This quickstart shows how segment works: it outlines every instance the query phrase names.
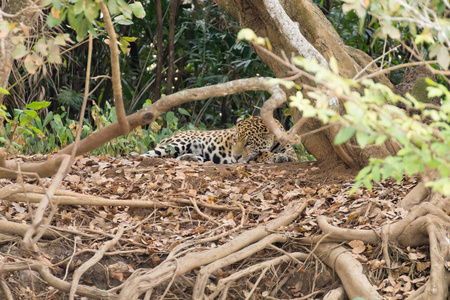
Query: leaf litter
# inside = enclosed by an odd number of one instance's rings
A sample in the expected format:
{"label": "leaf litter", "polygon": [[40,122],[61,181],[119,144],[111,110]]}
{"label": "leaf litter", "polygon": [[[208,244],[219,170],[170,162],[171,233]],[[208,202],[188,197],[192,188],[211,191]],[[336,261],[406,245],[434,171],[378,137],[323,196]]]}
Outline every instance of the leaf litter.
{"label": "leaf litter", "polygon": [[[288,252],[305,250],[304,246],[297,243],[296,238],[314,236],[321,233],[316,221],[318,215],[328,216],[331,224],[342,228],[371,229],[400,220],[408,213],[395,205],[418,183],[416,178],[406,178],[400,183],[388,180],[374,186],[372,191],[361,188],[354,195],[349,195],[355,173],[343,167],[324,166],[313,162],[302,163],[217,165],[212,163],[198,163],[158,158],[134,159],[103,156],[85,156],[77,158],[70,173],[60,188],[82,194],[113,199],[151,201],[172,204],[165,208],[136,208],[125,206],[60,206],[50,225],[72,234],[55,240],[42,240],[40,244],[41,256],[51,268],[54,275],[69,280],[77,267],[90,258],[101,245],[112,238],[119,224],[136,227],[123,235],[118,244],[103,257],[102,261],[86,272],[79,283],[107,289],[120,285],[138,268],[152,268],[164,261],[169,253],[184,243],[222,235],[219,239],[199,244],[194,251],[216,247],[225,243],[241,232],[266,223],[279,215],[290,201],[307,201],[308,205],[301,217],[279,231],[292,237],[288,243],[276,246]],[[368,277],[383,296],[392,299],[403,299],[426,282],[430,265],[428,247],[402,248],[392,244],[390,250],[392,276],[387,276],[386,263],[383,257],[381,245],[368,245],[357,239],[346,244],[350,252],[365,266]],[[301,297],[312,294],[311,299],[321,299],[325,292],[337,286],[337,277],[313,258],[301,265],[294,263],[286,263],[270,269],[257,286],[256,299],[269,295],[284,298]],[[44,282],[32,276],[26,277],[14,274],[5,277],[14,294],[22,298],[63,299],[65,294],[47,286]],[[33,203],[1,201],[0,212],[7,220],[23,224],[31,222],[32,212],[38,205]],[[279,256],[279,251],[267,248],[238,263],[220,269],[211,279],[211,284],[256,263]],[[175,281],[166,298],[188,299],[192,294],[192,283],[195,279],[196,270]],[[4,238],[0,246],[0,259],[2,263],[20,261],[26,257],[15,239]],[[228,294],[231,300],[244,298],[254,286],[260,272],[231,285]],[[15,181],[0,179],[0,188]],[[47,187],[52,179],[41,179],[42,184]],[[46,156],[22,158],[40,160]],[[37,183],[36,179],[23,179],[29,183]]]}

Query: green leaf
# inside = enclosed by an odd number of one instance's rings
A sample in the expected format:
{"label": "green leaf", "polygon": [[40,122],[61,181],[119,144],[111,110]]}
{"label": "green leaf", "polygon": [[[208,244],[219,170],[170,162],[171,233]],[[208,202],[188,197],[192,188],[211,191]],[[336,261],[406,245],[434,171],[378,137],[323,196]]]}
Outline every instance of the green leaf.
{"label": "green leaf", "polygon": [[373,181],[378,182],[379,182],[381,178],[380,171],[380,166],[377,164],[373,166],[372,171],[372,177]]}
{"label": "green leaf", "polygon": [[339,70],[337,61],[333,55],[330,59],[329,64],[329,66],[332,72],[337,75],[339,74]]}
{"label": "green leaf", "polygon": [[141,3],[142,2],[137,1],[137,2],[130,4],[130,6],[134,15],[138,18],[142,18],[145,17],[146,14],[144,9]]}
{"label": "green leaf", "polygon": [[238,40],[242,40],[251,41],[255,40],[257,36],[256,35],[254,31],[248,28],[243,28],[245,29],[240,30],[237,37]]}
{"label": "green leaf", "polygon": [[37,110],[47,107],[51,104],[51,102],[45,101],[40,102],[34,101],[36,102],[28,103],[30,104],[26,105],[26,108],[30,109]]}
{"label": "green leaf", "polygon": [[45,118],[43,123],[43,127],[47,126],[47,125],[53,118],[53,113],[54,112],[50,111]]}
{"label": "green leaf", "polygon": [[10,95],[9,91],[6,89],[0,87],[0,93],[7,95]]}
{"label": "green leaf", "polygon": [[185,115],[190,117],[191,116],[189,112],[185,109],[183,108],[179,108],[178,111],[180,114]]}
{"label": "green leaf", "polygon": [[356,130],[355,127],[351,126],[348,126],[339,131],[335,138],[335,139],[334,143],[337,145],[341,144],[345,142],[351,138],[354,134]]}
{"label": "green leaf", "polygon": [[12,57],[15,59],[19,59],[27,55],[30,52],[27,49],[24,44],[18,44],[14,50],[12,54]]}
{"label": "green leaf", "polygon": [[128,26],[126,25],[131,25],[134,23],[130,20],[123,17],[125,16],[120,15],[115,18],[114,17],[114,22],[119,23],[117,24]]}
{"label": "green leaf", "polygon": [[93,1],[88,1],[87,0],[86,5],[84,8],[84,13],[86,18],[91,22],[92,22],[97,19],[97,18],[99,14],[99,8],[98,4]]}
{"label": "green leaf", "polygon": [[362,131],[357,131],[356,134],[356,138],[358,145],[362,148],[364,148],[369,144],[370,136],[366,133]]}
{"label": "green leaf", "polygon": [[53,6],[54,9],[56,10],[60,10],[61,8],[61,0],[52,0]]}
{"label": "green leaf", "polygon": [[118,9],[117,2],[114,0],[109,0],[108,3],[108,8],[110,12],[111,15],[116,15],[118,13]]}
{"label": "green leaf", "polygon": [[77,15],[81,14],[84,10],[85,5],[85,1],[83,0],[81,0],[77,2],[73,7],[74,8],[73,12],[76,16]]}

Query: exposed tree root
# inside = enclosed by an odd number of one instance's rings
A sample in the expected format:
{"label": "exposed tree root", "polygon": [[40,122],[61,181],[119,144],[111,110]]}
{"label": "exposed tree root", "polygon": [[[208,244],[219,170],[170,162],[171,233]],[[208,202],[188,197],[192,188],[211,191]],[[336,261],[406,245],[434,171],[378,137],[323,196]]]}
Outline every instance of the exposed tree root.
{"label": "exposed tree root", "polygon": [[[304,261],[310,256],[308,254],[297,252],[294,253],[292,253],[278,257],[274,259],[262,262],[257,264],[235,273],[231,275],[226,278],[219,280],[217,285],[215,289],[211,295],[209,295],[209,298],[212,299],[218,296],[222,292],[226,291],[224,288],[231,283],[236,281],[245,276],[251,275],[253,273],[258,271],[267,269],[282,263],[291,261],[294,259]],[[221,297],[223,298],[227,295],[225,294]],[[197,281],[198,282],[200,278],[198,278]]]}
{"label": "exposed tree root", "polygon": [[344,288],[341,285],[340,287],[330,291],[324,296],[323,300],[342,300],[346,299],[346,296]]}
{"label": "exposed tree root", "polygon": [[[43,280],[56,289],[67,292],[69,292],[71,287],[71,283],[65,281],[60,279],[53,275],[51,273],[48,267],[41,263],[34,261],[29,263],[25,262],[15,263],[7,263],[0,266],[0,277],[11,272],[14,272],[22,270],[32,270],[37,271]],[[101,290],[96,288],[83,285],[78,285],[77,290],[77,295],[85,296],[94,299],[119,299],[116,294]]]}
{"label": "exposed tree root", "polygon": [[[171,202],[179,203],[185,205],[193,204],[190,200],[178,198],[169,199],[169,202],[132,200],[122,200],[108,199],[101,197],[76,193],[71,191],[57,189],[53,197],[53,201],[59,205],[71,205],[94,206],[123,206],[149,208],[160,208],[177,207]],[[15,184],[11,184],[0,189],[0,199],[15,202],[19,202],[40,203],[45,191],[42,187],[28,184],[23,185]],[[219,205],[201,202],[196,202],[197,205],[206,207],[214,210],[225,211],[240,211],[242,208],[235,206]]]}
{"label": "exposed tree root", "polygon": [[178,259],[166,260],[157,267],[149,271],[143,270],[139,272],[135,272],[126,282],[119,296],[124,299],[137,299],[140,295],[166,281],[170,279],[174,276],[178,276],[186,273],[195,268],[211,263],[234,253],[240,249],[258,241],[269,235],[281,226],[286,226],[296,218],[305,208],[308,202],[299,203],[298,202],[290,205],[278,218],[271,221],[264,226],[260,226],[241,234],[229,242],[216,248],[205,251],[190,253]]}
{"label": "exposed tree root", "polygon": [[205,294],[205,289],[208,279],[211,274],[219,269],[244,259],[261,250],[265,249],[269,245],[273,243],[281,242],[283,243],[287,241],[287,236],[279,234],[273,234],[264,238],[259,241],[244,248],[227,256],[215,261],[204,267],[202,267],[197,278],[194,289],[193,294],[193,299],[203,299]]}
{"label": "exposed tree root", "polygon": [[[445,268],[445,261],[450,260],[450,244],[448,240],[447,234],[450,230],[450,217],[440,209],[429,203],[425,202],[413,208],[411,212],[402,220],[396,223],[387,225],[383,228],[371,231],[367,230],[344,229],[335,227],[327,223],[327,218],[322,216],[318,217],[318,223],[325,236],[319,236],[312,239],[302,239],[304,243],[307,241],[315,243],[320,240],[330,242],[339,242],[355,240],[361,240],[370,244],[386,243],[387,246],[390,243],[396,242],[400,245],[405,247],[409,246],[414,247],[427,244],[430,244],[431,268],[430,278],[421,295],[416,296],[422,299],[445,299],[448,294],[448,288],[447,277],[449,275]],[[354,279],[350,287],[344,282],[349,278],[347,274],[339,275],[339,268],[335,268],[341,280],[348,295],[353,297],[358,295],[353,293],[351,289],[360,286]],[[386,231],[386,234],[381,235],[381,231]],[[382,240],[385,235],[389,240]]]}
{"label": "exposed tree root", "polygon": [[349,298],[352,299],[356,297],[360,297],[366,299],[381,299],[381,297],[376,290],[374,286],[372,286],[363,272],[363,269],[361,263],[357,261],[349,251],[345,248],[333,243],[325,243],[317,246],[314,251],[320,259],[321,259],[331,268],[337,273],[344,287],[346,293]]}

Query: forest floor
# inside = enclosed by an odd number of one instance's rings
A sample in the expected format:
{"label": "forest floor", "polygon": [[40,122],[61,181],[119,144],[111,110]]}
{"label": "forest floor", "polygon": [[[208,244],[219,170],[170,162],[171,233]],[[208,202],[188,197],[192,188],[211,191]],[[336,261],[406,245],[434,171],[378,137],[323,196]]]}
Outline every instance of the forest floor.
{"label": "forest floor", "polygon": [[[400,183],[388,180],[374,186],[372,191],[362,188],[349,197],[355,172],[344,167],[324,166],[314,162],[271,164],[242,164],[220,165],[155,158],[140,159],[86,156],[77,158],[61,188],[91,197],[94,202],[88,205],[60,205],[51,223],[52,228],[61,233],[61,237],[54,239],[41,239],[39,246],[41,252],[32,256],[50,267],[53,275],[70,282],[74,271],[94,254],[106,242],[113,238],[119,224],[126,224],[133,229],[125,232],[119,242],[106,252],[103,259],[81,277],[80,283],[106,290],[119,286],[138,268],[154,268],[164,261],[170,253],[177,252],[178,257],[189,252],[202,251],[220,246],[246,230],[265,224],[279,215],[288,203],[295,201],[307,201],[308,205],[300,217],[288,226],[279,228],[277,232],[288,235],[288,242],[261,250],[243,260],[215,271],[209,278],[206,292],[211,293],[217,285],[218,281],[258,263],[289,253],[299,251],[312,254],[307,260],[280,264],[262,271],[249,272],[239,279],[228,283],[227,299],[286,299],[302,297],[306,299],[322,299],[326,292],[339,286],[339,279],[311,251],[310,247],[299,242],[299,238],[315,236],[321,233],[316,221],[317,215],[327,216],[331,224],[343,228],[372,229],[402,219],[408,212],[396,205],[417,183],[417,178],[406,178]],[[391,268],[389,277],[382,254],[382,245],[369,245],[356,240],[343,244],[363,265],[369,279],[382,295],[390,299],[402,299],[426,282],[430,264],[428,247],[404,248],[394,245],[390,246]],[[5,280],[16,299],[66,299],[67,294],[49,286],[31,271],[21,271],[9,274]],[[165,292],[165,299],[190,299],[196,278],[199,272],[197,268],[155,289],[152,298],[157,299]],[[0,216],[17,223],[30,223],[37,203],[0,201]],[[10,235],[0,235],[0,263],[23,261],[33,257],[20,248],[21,237]],[[114,200],[145,201],[153,203],[153,207],[110,206],[94,204],[99,197]],[[51,179],[34,180],[25,178],[24,182],[46,186],[51,183]],[[0,188],[21,182],[1,179]],[[27,161],[46,159],[45,155],[22,158]],[[0,300],[4,298],[0,290]]]}

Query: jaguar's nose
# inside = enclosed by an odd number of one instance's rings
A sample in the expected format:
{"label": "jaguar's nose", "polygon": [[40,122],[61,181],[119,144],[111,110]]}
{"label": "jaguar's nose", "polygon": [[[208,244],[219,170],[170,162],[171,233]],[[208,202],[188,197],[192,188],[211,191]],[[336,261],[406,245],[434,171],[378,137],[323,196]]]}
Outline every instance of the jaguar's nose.
{"label": "jaguar's nose", "polygon": [[235,155],[233,157],[235,158],[236,162],[243,156],[241,155],[237,155],[239,156]]}

